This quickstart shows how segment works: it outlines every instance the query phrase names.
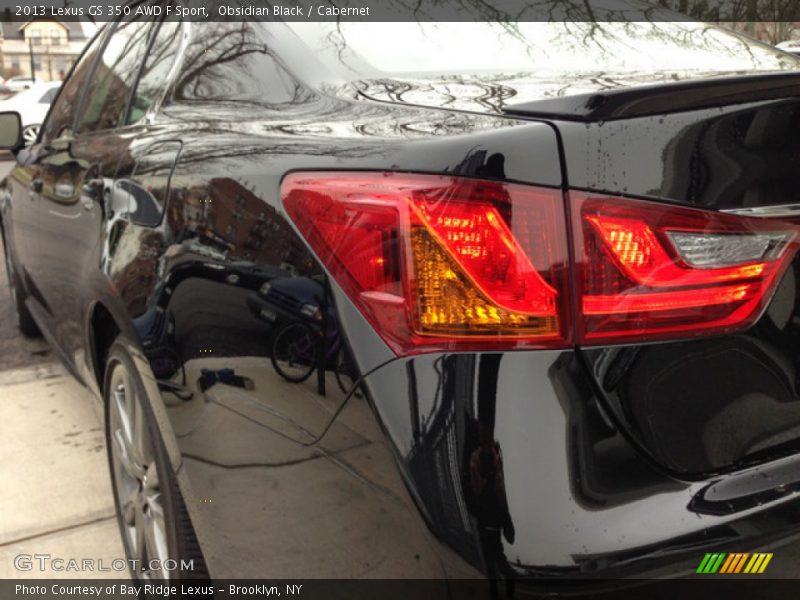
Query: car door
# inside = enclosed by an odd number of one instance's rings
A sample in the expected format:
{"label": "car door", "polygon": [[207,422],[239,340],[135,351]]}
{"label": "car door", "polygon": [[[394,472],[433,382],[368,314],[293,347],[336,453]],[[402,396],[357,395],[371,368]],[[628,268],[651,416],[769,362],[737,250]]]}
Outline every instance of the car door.
{"label": "car door", "polygon": [[[59,151],[71,137],[77,106],[89,80],[95,61],[101,50],[105,35],[104,31],[94,37],[87,46],[58,93],[57,97],[44,123],[42,134],[29,148],[21,150],[17,156],[17,163],[9,179],[13,220],[13,234],[9,244],[13,248],[20,271],[20,276],[32,303],[31,309],[47,335],[53,322],[52,308],[39,289],[51,268],[42,261],[41,250],[40,223],[43,201],[45,164],[58,160]],[[55,197],[52,185],[46,192]],[[63,198],[60,204],[66,204]]]}
{"label": "car door", "polygon": [[[169,77],[174,70],[186,29],[180,22],[164,21],[155,30],[130,103],[127,124],[131,126],[146,124],[131,130],[134,134],[117,165],[113,182],[108,191],[106,235],[102,259],[102,271],[113,283],[115,290],[131,318],[145,350],[168,343],[167,320],[163,306],[165,297],[149,293],[157,276],[158,267],[153,262],[171,241],[163,221],[172,170],[181,150],[181,141],[164,132],[164,127],[153,123],[155,110],[164,95]],[[131,247],[143,249],[139,252],[130,252]],[[153,371],[161,373],[156,365]]]}
{"label": "car door", "polygon": [[36,220],[35,200],[36,196],[33,190],[35,175],[34,169],[30,167],[31,155],[27,150],[21,150],[17,157],[17,161],[8,178],[6,188],[8,203],[3,209],[5,251],[14,262],[16,269],[17,285],[22,285],[32,298],[37,298],[37,291],[31,275],[34,255],[37,249],[35,224]]}
{"label": "car door", "polygon": [[126,123],[135,134],[117,164],[113,183],[110,194],[115,220],[111,227],[118,228],[130,223],[140,227],[153,228],[159,226],[164,211],[167,191],[166,186],[181,148],[181,141],[163,133],[159,127],[141,126],[152,119],[154,110],[163,95],[185,32],[181,22],[162,22],[153,33],[131,100]]}
{"label": "car door", "polygon": [[111,189],[116,166],[124,157],[130,142],[142,129],[142,124],[128,125],[127,118],[130,100],[155,23],[130,18],[115,24],[107,36],[105,44],[88,80],[87,91],[79,106],[73,134],[39,162],[39,172],[43,183],[40,197],[38,226],[40,251],[38,282],[42,295],[50,307],[53,320],[51,330],[55,341],[69,363],[80,366],[85,363],[82,329],[85,292],[91,274],[97,270],[106,212],[105,201]]}

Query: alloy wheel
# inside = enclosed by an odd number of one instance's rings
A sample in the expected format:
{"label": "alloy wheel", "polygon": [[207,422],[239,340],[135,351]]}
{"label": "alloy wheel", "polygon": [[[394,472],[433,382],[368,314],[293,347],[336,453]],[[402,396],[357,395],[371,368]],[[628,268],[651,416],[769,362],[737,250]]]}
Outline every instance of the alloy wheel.
{"label": "alloy wheel", "polygon": [[22,136],[25,147],[31,146],[35,142],[38,137],[40,126],[38,125],[29,125],[24,128],[22,132]]}
{"label": "alloy wheel", "polygon": [[111,379],[108,413],[110,453],[117,503],[125,545],[129,558],[135,561],[134,565],[137,575],[147,579],[168,579],[168,572],[163,569],[164,561],[169,558],[163,498],[154,440],[148,425],[141,396],[127,368],[121,364],[116,364]]}

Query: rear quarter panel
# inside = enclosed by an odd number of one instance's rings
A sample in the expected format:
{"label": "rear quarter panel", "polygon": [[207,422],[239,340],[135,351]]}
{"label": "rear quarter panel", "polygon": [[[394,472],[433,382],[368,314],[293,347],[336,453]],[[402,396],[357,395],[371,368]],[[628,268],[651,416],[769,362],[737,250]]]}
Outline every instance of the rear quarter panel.
{"label": "rear quarter panel", "polygon": [[[277,326],[259,314],[265,303],[258,290],[265,282],[318,275],[324,271],[286,219],[279,197],[280,180],[288,171],[342,169],[411,171],[481,176],[488,157],[499,152],[504,158],[504,172],[497,177],[559,188],[562,179],[555,133],[549,124],[315,97],[297,105],[245,120],[229,106],[166,107],[158,134],[131,145],[131,162],[155,139],[179,139],[183,145],[171,179],[151,180],[151,190],[169,184],[163,221],[149,228],[123,220],[108,224],[109,235],[101,263],[136,334],[143,374],[211,574],[217,577],[410,577],[475,576],[475,569],[433,538],[404,481],[395,465],[396,447],[383,432],[397,427],[391,395],[381,390],[381,403],[355,397],[337,414],[345,398],[328,370],[322,396],[315,378],[295,385],[280,378],[269,363],[270,341]],[[335,301],[331,307],[364,375],[395,358],[333,285]],[[232,369],[248,382],[242,386],[217,384],[203,390],[199,384],[202,369]],[[467,557],[476,565],[474,544]]]}

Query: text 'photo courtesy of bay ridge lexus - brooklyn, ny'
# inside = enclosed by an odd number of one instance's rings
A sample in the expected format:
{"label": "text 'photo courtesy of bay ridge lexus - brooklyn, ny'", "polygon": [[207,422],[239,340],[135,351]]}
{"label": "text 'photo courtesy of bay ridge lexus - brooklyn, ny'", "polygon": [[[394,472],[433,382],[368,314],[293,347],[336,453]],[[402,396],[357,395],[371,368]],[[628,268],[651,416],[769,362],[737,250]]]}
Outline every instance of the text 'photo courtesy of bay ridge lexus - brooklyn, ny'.
{"label": "text 'photo courtesy of bay ridge lexus - brooklyn, ny'", "polygon": [[0,112],[0,146],[14,154],[10,172],[0,185],[0,228],[14,313],[25,336],[42,336],[101,410],[117,518],[126,557],[142,565],[184,564],[178,569],[133,569],[137,579],[429,580],[421,597],[491,597],[615,590],[627,582],[676,577],[708,583],[730,574],[793,577],[800,524],[800,167],[800,59],[746,35],[653,9],[648,19],[623,20],[599,11],[574,20],[514,20],[501,4],[452,2],[455,20],[356,21],[147,18],[136,8],[102,25],[68,73],[34,139],[25,144],[18,112]]}

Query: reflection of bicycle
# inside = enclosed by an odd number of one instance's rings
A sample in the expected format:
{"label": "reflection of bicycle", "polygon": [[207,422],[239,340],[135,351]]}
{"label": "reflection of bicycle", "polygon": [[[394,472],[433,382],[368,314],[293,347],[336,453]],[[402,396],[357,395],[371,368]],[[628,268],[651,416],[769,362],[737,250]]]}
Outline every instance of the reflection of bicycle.
{"label": "reflection of bicycle", "polygon": [[[317,347],[321,340],[321,334],[309,325],[300,321],[284,325],[276,333],[272,343],[271,361],[276,372],[289,382],[298,383],[303,382],[311,376],[317,365]],[[328,332],[325,365],[334,363],[334,373],[338,384],[345,395],[353,388],[355,368],[349,353],[342,343],[340,334],[336,330]],[[353,392],[357,397],[361,397],[360,389]]]}

